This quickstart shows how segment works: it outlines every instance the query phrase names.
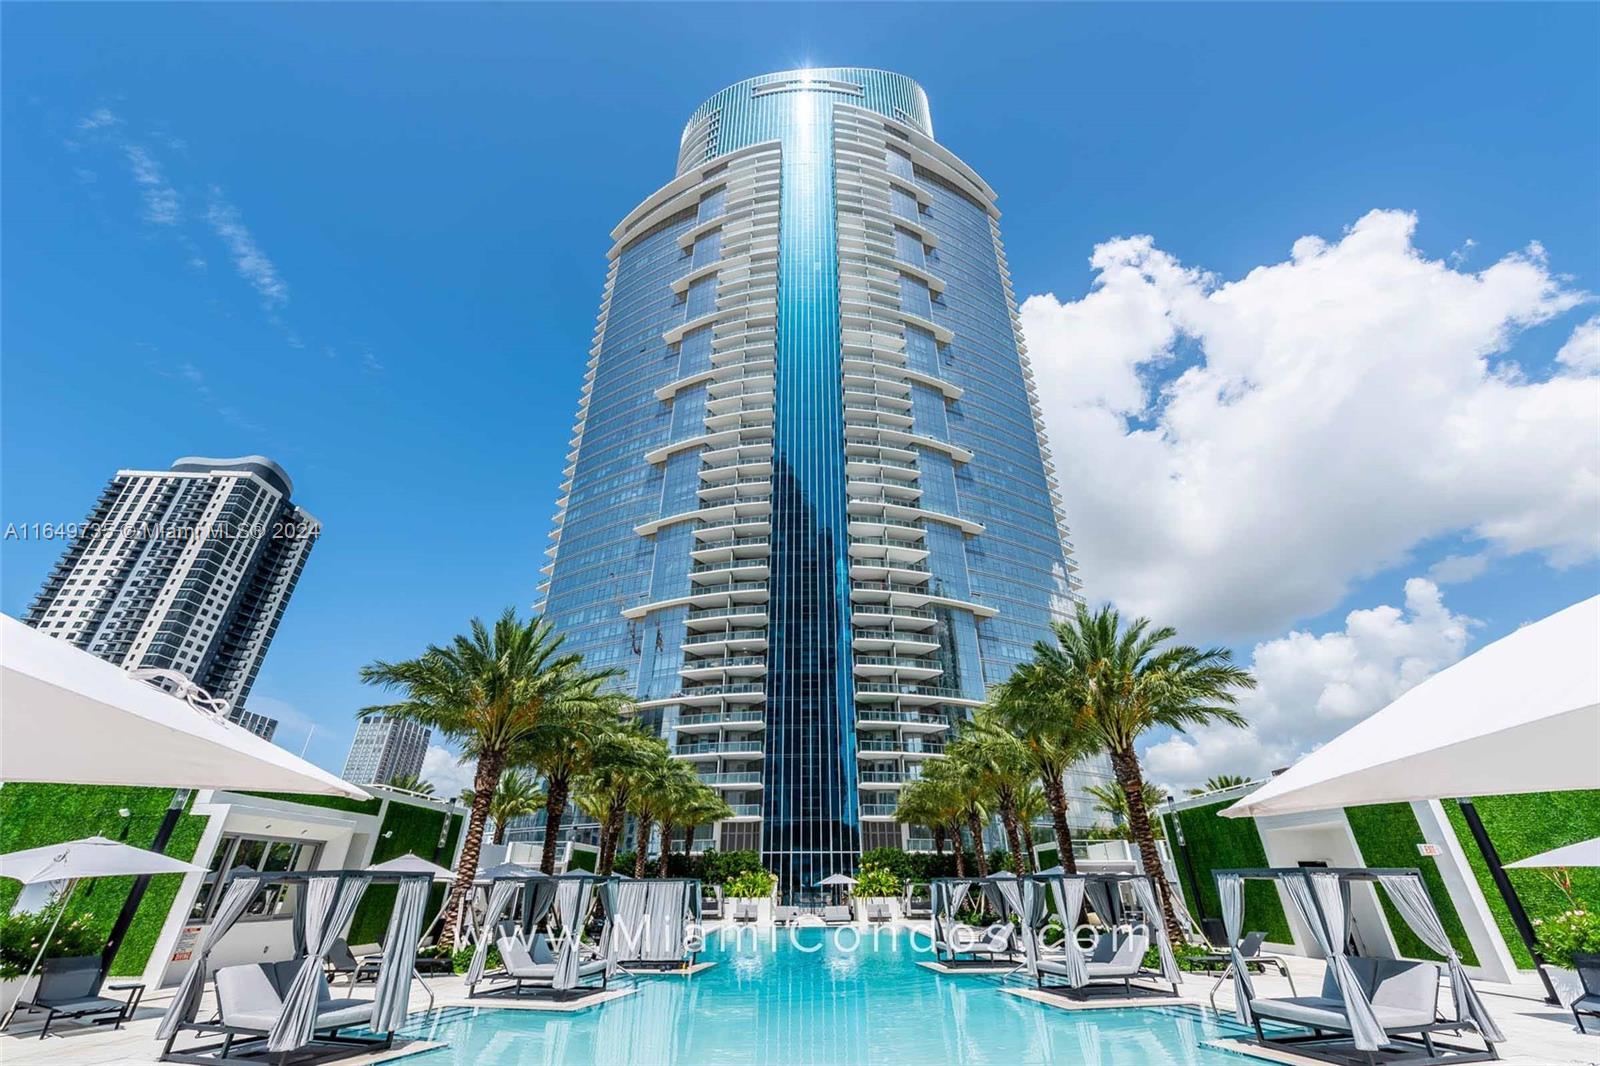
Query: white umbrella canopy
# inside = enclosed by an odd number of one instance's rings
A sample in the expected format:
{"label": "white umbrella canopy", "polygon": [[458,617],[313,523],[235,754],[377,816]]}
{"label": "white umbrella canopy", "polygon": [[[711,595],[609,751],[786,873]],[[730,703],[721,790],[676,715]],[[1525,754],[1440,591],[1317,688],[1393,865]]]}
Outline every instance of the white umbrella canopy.
{"label": "white umbrella canopy", "polygon": [[28,884],[116,876],[198,872],[202,868],[158,853],[134,847],[100,836],[82,839],[0,855],[0,876]]}
{"label": "white umbrella canopy", "polygon": [[370,798],[367,793],[216,714],[205,712],[132,676],[119,667],[33,629],[9,616],[0,615],[0,780],[9,781],[287,792]]}
{"label": "white umbrella canopy", "polygon": [[452,881],[456,878],[454,872],[411,853],[367,867],[368,872],[409,873],[429,873],[435,881]]}
{"label": "white umbrella canopy", "polygon": [[1554,849],[1518,861],[1505,864],[1506,868],[1549,868],[1600,867],[1600,837]]}
{"label": "white umbrella canopy", "polygon": [[853,886],[857,883],[856,879],[844,874],[834,874],[818,882],[818,887],[849,886]]}
{"label": "white umbrella canopy", "polygon": [[1600,597],[1590,598],[1515,631],[1421,683],[1222,812],[1226,817],[1257,817],[1390,802],[1600,788]]}

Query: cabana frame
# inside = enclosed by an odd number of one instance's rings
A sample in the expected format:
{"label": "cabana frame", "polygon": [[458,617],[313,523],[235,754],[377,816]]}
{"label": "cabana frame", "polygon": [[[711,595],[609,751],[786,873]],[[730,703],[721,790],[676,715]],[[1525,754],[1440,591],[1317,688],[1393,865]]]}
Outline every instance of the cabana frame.
{"label": "cabana frame", "polygon": [[[689,878],[616,878],[612,882],[617,911],[609,916],[606,955],[624,969],[678,970],[693,967],[698,954],[699,932],[703,919],[703,901],[701,880]],[[675,941],[679,946],[675,954],[668,950]]]}
{"label": "cabana frame", "polygon": [[[993,967],[1001,954],[1007,962],[1012,960],[1010,923],[1006,922],[1006,940],[1002,950],[993,926],[981,929],[960,923],[955,916],[970,902],[991,906],[1004,916],[1006,907],[996,891],[983,888],[987,879],[975,878],[934,878],[929,883],[931,916],[935,954],[939,962],[947,967],[972,966]],[[981,889],[975,900],[970,892],[975,886]],[[971,956],[960,960],[961,955]]]}
{"label": "cabana frame", "polygon": [[[1255,1028],[1256,1043],[1342,1066],[1372,1066],[1380,1059],[1420,1066],[1498,1060],[1495,1044],[1504,1038],[1476,993],[1442,927],[1418,868],[1275,867],[1214,871],[1232,945],[1237,1020]],[[1274,881],[1284,890],[1323,951],[1328,968],[1321,997],[1257,998],[1236,946],[1244,908],[1243,881]],[[1355,884],[1381,885],[1408,928],[1433,950],[1446,956],[1445,970],[1432,961],[1370,958],[1375,992],[1389,978],[1423,966],[1434,969],[1434,994],[1427,1008],[1432,1017],[1428,1022],[1380,1021],[1348,960],[1359,957],[1346,955],[1351,920],[1350,887]],[[1444,1018],[1437,1007],[1437,992],[1445,972],[1449,973],[1456,1012],[1454,1019]],[[1297,1035],[1266,1036],[1257,1007],[1270,1007],[1262,1012],[1268,1020],[1309,1030]],[[1442,1042],[1433,1035],[1442,1032],[1458,1034],[1471,1029],[1483,1042],[1482,1049]],[[1318,1025],[1315,1020],[1330,1014],[1343,1015],[1343,1026]],[[1325,895],[1319,888],[1337,888],[1336,896]]]}
{"label": "cabana frame", "polygon": [[[407,1011],[418,940],[432,877],[424,872],[377,872],[361,869],[343,869],[241,874],[230,878],[215,920],[156,1032],[164,1042],[160,1060],[209,1066],[259,1066],[264,1062],[321,1062],[388,1049]],[[196,1020],[210,952],[242,915],[257,891],[272,885],[299,885],[292,921],[297,954],[282,971],[291,981],[281,989],[279,1008],[271,1028],[228,1023],[220,997],[217,1017],[204,1022]],[[327,988],[325,962],[334,942],[341,939],[361,897],[372,884],[394,884],[397,890],[373,1000],[321,1000],[321,992]],[[332,888],[323,904],[320,929],[307,928],[312,885],[332,880]],[[223,1038],[218,1042],[175,1050],[175,1041],[183,1031]],[[340,1036],[340,1029],[359,1027],[381,1034],[375,1037]],[[333,1025],[318,1025],[319,1018],[358,1015]],[[247,963],[227,971],[274,964]],[[285,1020],[292,1011],[301,1017]]]}
{"label": "cabana frame", "polygon": [[[477,931],[475,952],[465,977],[468,998],[522,995],[525,987],[548,991],[552,999],[569,1000],[603,991],[618,968],[615,954],[610,949],[611,922],[616,909],[615,880],[586,873],[572,873],[554,876],[535,871],[504,874],[492,879],[482,928]],[[488,949],[505,938],[496,935],[514,901],[520,901],[516,938],[528,954],[525,973],[502,952],[502,969],[485,974]],[[537,957],[540,939],[548,951],[553,939],[538,932],[540,926],[560,925],[562,934],[548,963]],[[591,912],[598,904],[604,919],[599,945],[589,944],[584,936]],[[479,991],[478,985],[488,979],[498,985]],[[583,982],[595,976],[601,978],[598,987]],[[583,950],[587,946],[597,954],[585,960]]]}
{"label": "cabana frame", "polygon": [[[1124,996],[1132,996],[1135,991],[1164,998],[1179,996],[1182,978],[1173,955],[1164,916],[1152,877],[1142,873],[1105,872],[1063,873],[1034,874],[1022,880],[1033,885],[1043,898],[1031,899],[1025,893],[1012,905],[1024,922],[1026,966],[1039,989],[1060,989],[1075,999],[1088,999],[1096,989],[1119,986]],[[1091,909],[1108,929],[1115,952],[1110,960],[1086,960],[1074,934],[1084,903]],[[1131,886],[1143,916],[1144,946],[1132,968],[1115,961],[1130,942],[1138,943],[1133,924],[1127,921],[1120,889]],[[1040,935],[1053,916],[1064,925],[1060,952],[1046,952]],[[1142,965],[1145,952],[1153,946],[1157,949],[1161,968],[1153,971]],[[1132,983],[1137,980],[1168,982],[1171,992]],[[1048,975],[1065,978],[1064,984],[1045,981]],[[1020,912],[1033,909],[1031,928],[1028,915]],[[1052,914],[1050,903],[1053,894],[1055,909]],[[1060,954],[1059,961],[1047,956]],[[1120,941],[1117,932],[1126,931]]]}

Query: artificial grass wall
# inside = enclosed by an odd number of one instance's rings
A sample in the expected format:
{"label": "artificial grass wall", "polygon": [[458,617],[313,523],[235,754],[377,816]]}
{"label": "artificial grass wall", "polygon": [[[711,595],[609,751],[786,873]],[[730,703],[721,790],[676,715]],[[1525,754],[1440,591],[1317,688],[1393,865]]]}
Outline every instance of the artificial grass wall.
{"label": "artificial grass wall", "polygon": [[[1186,904],[1197,923],[1202,917],[1221,918],[1222,910],[1213,872],[1217,870],[1265,867],[1269,865],[1254,819],[1226,819],[1217,813],[1234,801],[1228,800],[1161,815],[1164,820],[1177,818],[1198,883],[1192,877],[1170,826],[1166,826],[1167,839],[1174,842],[1174,856]],[[1265,931],[1270,942],[1282,944],[1293,944],[1293,934],[1274,885],[1265,881],[1245,881],[1243,931]]]}
{"label": "artificial grass wall", "polygon": [[[0,854],[98,835],[148,849],[171,801],[172,789],[68,785],[11,782],[0,788]],[[110,970],[113,975],[128,976],[142,974],[182,883],[181,873],[153,877]],[[92,914],[88,928],[107,938],[135,881],[133,877],[100,878],[80,884],[70,900],[67,919]],[[179,819],[166,849],[167,856],[193,862],[208,818],[185,813]],[[16,881],[0,880],[0,911],[9,911],[22,889]],[[122,818],[117,811],[128,808],[131,817]]]}
{"label": "artificial grass wall", "polygon": [[[1455,950],[1468,965],[1477,965],[1478,960],[1435,861],[1420,856],[1416,846],[1426,841],[1409,802],[1346,808],[1345,813],[1365,866],[1382,868],[1418,868],[1443,926]],[[1383,890],[1375,889],[1398,950],[1406,958],[1444,961],[1442,956],[1428,948],[1411,930]]]}
{"label": "artificial grass wall", "polygon": [[305,806],[311,806],[369,815],[377,815],[383,807],[383,800],[375,797],[367,800],[357,800],[342,796],[261,792],[242,792],[238,794]]}
{"label": "artificial grass wall", "polygon": [[[443,865],[449,865],[461,827],[462,816],[390,799],[380,825],[371,860],[375,864],[410,853]],[[392,884],[368,887],[359,905],[348,932],[348,943],[355,945],[378,943],[386,932],[398,888]],[[446,885],[437,884],[432,887],[425,920],[430,919],[442,903]],[[446,842],[440,847],[441,832]]]}
{"label": "artificial grass wall", "polygon": [[[1482,797],[1473,800],[1485,828],[1504,864],[1545,851],[1600,836],[1600,791],[1573,791],[1522,795]],[[1456,803],[1445,800],[1443,806],[1507,946],[1518,967],[1531,968],[1533,964]],[[1531,919],[1547,919],[1573,906],[1552,880],[1539,870],[1506,870],[1508,876]],[[1587,909],[1600,908],[1600,869],[1572,869],[1572,895]]]}

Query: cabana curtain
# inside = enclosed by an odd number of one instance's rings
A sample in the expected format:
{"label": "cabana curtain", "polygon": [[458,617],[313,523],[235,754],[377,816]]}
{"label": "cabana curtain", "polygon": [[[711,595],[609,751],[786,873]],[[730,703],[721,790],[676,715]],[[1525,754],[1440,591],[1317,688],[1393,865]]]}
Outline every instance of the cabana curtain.
{"label": "cabana curtain", "polygon": [[1237,947],[1242,931],[1244,904],[1244,881],[1238,874],[1219,874],[1216,878],[1226,934],[1228,940],[1236,1006],[1236,1018],[1241,1024],[1250,1025],[1254,1020],[1249,1004],[1255,994],[1246,963]]}
{"label": "cabana curtain", "polygon": [[367,875],[331,875],[326,877],[313,877],[307,882],[306,903],[306,933],[310,949],[283,1000],[283,1007],[268,1037],[268,1051],[288,1051],[305,1045],[313,1037],[324,960],[353,917],[358,903],[371,880]]}
{"label": "cabana curtain", "polygon": [[230,882],[210,925],[205,931],[189,970],[180,983],[172,1001],[157,1030],[158,1039],[168,1039],[176,1033],[180,1026],[193,1020],[201,999],[209,957],[213,948],[244,913],[260,886],[260,879],[251,877],[233,877]]}
{"label": "cabana curtain", "polygon": [[493,931],[507,909],[520,886],[518,882],[507,880],[493,882],[483,923],[479,929],[474,953],[465,977],[465,983],[470,988],[482,978],[487,959],[488,949],[494,938]]}
{"label": "cabana curtain", "polygon": [[955,953],[951,944],[951,927],[969,892],[972,884],[971,880],[936,879],[931,884],[932,907],[936,948],[952,957]]}
{"label": "cabana curtain", "polygon": [[648,957],[649,946],[646,942],[652,929],[644,922],[648,907],[650,882],[631,880],[609,884],[615,898],[615,907],[607,934],[606,953],[614,967],[620,962],[641,960]]}
{"label": "cabana curtain", "polygon": [[556,969],[552,984],[556,991],[574,988],[579,982],[579,958],[584,923],[593,901],[595,881],[587,878],[561,882],[556,888],[556,916],[563,934],[556,960]]}
{"label": "cabana curtain", "polygon": [[1144,911],[1146,928],[1153,931],[1162,970],[1163,978],[1175,986],[1182,981],[1165,924],[1165,917],[1156,900],[1153,886],[1148,878],[1135,878],[1131,883],[1139,907]]}
{"label": "cabana curtain", "polygon": [[1120,924],[1122,915],[1120,896],[1115,885],[1099,879],[1085,881],[1086,892],[1091,908],[1106,926],[1110,927]]}
{"label": "cabana curtain", "polygon": [[1354,973],[1344,949],[1348,893],[1337,874],[1326,873],[1284,878],[1278,881],[1293,901],[1324,955],[1338,986],[1356,1049],[1369,1052],[1388,1045],[1388,1039]]}
{"label": "cabana curtain", "polygon": [[1080,877],[1056,877],[1051,882],[1055,889],[1057,916],[1063,928],[1064,935],[1062,943],[1069,987],[1078,988],[1088,983],[1088,975],[1083,953],[1077,942],[1075,933],[1085,894],[1085,880]]}
{"label": "cabana curtain", "polygon": [[417,950],[431,883],[427,877],[404,879],[397,888],[396,899],[386,934],[383,955],[379,968],[370,1029],[378,1033],[396,1031],[403,1025],[407,1014],[411,979],[416,963]]}
{"label": "cabana curtain", "polygon": [[1421,878],[1414,874],[1395,875],[1385,874],[1376,878],[1410,929],[1431,949],[1447,959],[1457,1019],[1471,1019],[1485,1041],[1502,1042],[1505,1038],[1467,977],[1458,954],[1450,942]]}
{"label": "cabana curtain", "polygon": [[1044,887],[1031,879],[1022,883],[1020,895],[1021,901],[1020,912],[1025,963],[1030,973],[1037,973],[1038,948],[1037,938],[1039,928],[1046,922],[1047,896]]}

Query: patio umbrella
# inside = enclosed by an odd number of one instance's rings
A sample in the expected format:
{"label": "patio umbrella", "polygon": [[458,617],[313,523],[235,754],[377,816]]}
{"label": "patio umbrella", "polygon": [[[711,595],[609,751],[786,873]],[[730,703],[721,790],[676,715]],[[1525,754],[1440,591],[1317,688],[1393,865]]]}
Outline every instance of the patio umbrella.
{"label": "patio umbrella", "polygon": [[435,881],[453,881],[455,877],[454,872],[411,853],[367,867],[368,872],[409,873],[429,873]]}
{"label": "patio umbrella", "polygon": [[[23,980],[25,984],[38,969],[78,881],[100,877],[198,872],[201,868],[158,853],[137,848],[99,836],[82,839],[0,855],[0,876],[27,884],[65,882],[52,924]],[[17,1009],[15,1000],[0,1027],[7,1025]]]}
{"label": "patio umbrella", "polygon": [[12,781],[243,790],[321,794],[367,799],[369,794],[214,713],[136,679],[121,668],[34,629],[9,616],[0,616],[0,702],[6,710],[0,718],[0,780]]}
{"label": "patio umbrella", "polygon": [[842,890],[847,887],[853,887],[857,883],[856,879],[844,874],[834,874],[819,881],[816,887],[830,887],[835,889],[835,898],[838,899],[842,894]]}
{"label": "patio umbrella", "polygon": [[1561,847],[1504,865],[1508,868],[1600,867],[1600,837]]}
{"label": "patio umbrella", "polygon": [[1600,789],[1600,642],[1600,599],[1598,595],[1515,631],[1426,680],[1222,812],[1227,817],[1258,817],[1363,805],[1485,795]]}

